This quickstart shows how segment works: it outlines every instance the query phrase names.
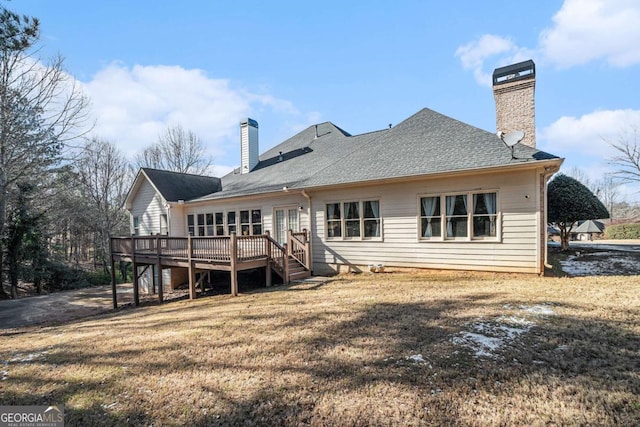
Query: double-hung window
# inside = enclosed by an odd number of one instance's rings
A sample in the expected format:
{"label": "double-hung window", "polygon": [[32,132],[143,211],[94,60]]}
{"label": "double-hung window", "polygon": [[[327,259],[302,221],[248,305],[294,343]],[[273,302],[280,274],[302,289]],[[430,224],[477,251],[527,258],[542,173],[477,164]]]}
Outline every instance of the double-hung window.
{"label": "double-hung window", "polygon": [[259,209],[255,209],[251,211],[251,222],[252,234],[255,235],[261,235],[262,233],[262,221],[261,210]]}
{"label": "double-hung window", "polygon": [[133,216],[133,234],[137,236],[140,235],[140,224],[139,217],[135,216],[134,218]]}
{"label": "double-hung window", "polygon": [[446,196],[446,238],[448,239],[463,238],[468,236],[468,219],[467,194],[460,194],[458,195],[454,195]]}
{"label": "double-hung window", "polygon": [[222,236],[225,234],[224,231],[224,213],[222,212],[216,212],[215,215],[215,235],[218,236]]}
{"label": "double-hung window", "polygon": [[215,235],[214,232],[214,214],[212,213],[207,213],[206,216],[206,234],[207,236],[211,236]]}
{"label": "double-hung window", "polygon": [[168,215],[166,214],[160,214],[160,234],[164,236],[168,236]]}
{"label": "double-hung window", "polygon": [[480,240],[484,239],[493,240],[499,237],[498,221],[499,215],[497,201],[497,192],[469,192],[465,193],[423,196],[419,198],[419,240]]}
{"label": "double-hung window", "polygon": [[473,195],[473,236],[478,238],[493,237],[497,237],[497,196],[495,192],[489,193],[481,193]]}
{"label": "double-hung window", "polygon": [[188,235],[193,236],[195,236],[195,217],[193,214],[189,214],[188,216],[187,214],[187,227]]}
{"label": "double-hung window", "polygon": [[198,226],[197,228],[198,232],[197,236],[205,236],[205,214],[198,214],[197,217]]}
{"label": "double-hung window", "polygon": [[440,204],[441,196],[432,196],[430,197],[422,197],[420,200],[420,223],[421,231],[420,235],[422,239],[440,238],[442,235],[442,224]]}
{"label": "double-hung window", "polygon": [[326,204],[326,236],[330,239],[339,239],[360,240],[381,238],[382,234],[382,224],[380,210],[380,202],[377,200],[365,200],[363,201],[349,201],[338,203],[330,203]]}

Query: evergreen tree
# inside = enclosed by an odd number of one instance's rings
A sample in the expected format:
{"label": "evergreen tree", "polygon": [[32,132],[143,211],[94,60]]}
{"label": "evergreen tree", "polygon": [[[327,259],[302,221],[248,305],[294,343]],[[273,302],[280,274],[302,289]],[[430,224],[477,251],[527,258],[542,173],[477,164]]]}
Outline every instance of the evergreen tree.
{"label": "evergreen tree", "polygon": [[609,213],[606,208],[598,198],[585,186],[577,180],[563,174],[559,174],[548,184],[548,221],[556,225],[560,231],[562,250],[567,250],[569,246],[569,237],[572,228],[577,221],[609,218]]}

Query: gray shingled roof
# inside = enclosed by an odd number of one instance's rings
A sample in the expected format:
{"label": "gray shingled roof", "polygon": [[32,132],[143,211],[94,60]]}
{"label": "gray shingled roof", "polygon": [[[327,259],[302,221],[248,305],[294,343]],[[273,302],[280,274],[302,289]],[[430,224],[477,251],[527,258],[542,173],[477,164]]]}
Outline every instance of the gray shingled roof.
{"label": "gray shingled roof", "polygon": [[604,230],[604,225],[602,222],[591,220],[586,220],[576,228],[573,232],[576,233],[602,233]]}
{"label": "gray shingled roof", "polygon": [[[254,170],[247,174],[231,173],[222,178],[222,190],[199,199],[215,199],[278,191],[285,187],[302,189],[314,187],[434,174],[453,171],[471,170],[530,163],[554,159],[558,157],[521,144],[516,145],[513,159],[510,149],[494,134],[456,120],[429,109],[423,109],[393,128],[360,135],[352,136],[329,122],[317,125],[319,137],[315,138],[315,126],[310,127],[261,155],[260,161]],[[282,151],[282,161],[278,159]]]}
{"label": "gray shingled roof", "polygon": [[176,202],[180,200],[192,200],[217,191],[221,190],[221,182],[220,178],[174,172],[148,168],[142,168],[142,170],[160,193],[165,200],[169,202]]}

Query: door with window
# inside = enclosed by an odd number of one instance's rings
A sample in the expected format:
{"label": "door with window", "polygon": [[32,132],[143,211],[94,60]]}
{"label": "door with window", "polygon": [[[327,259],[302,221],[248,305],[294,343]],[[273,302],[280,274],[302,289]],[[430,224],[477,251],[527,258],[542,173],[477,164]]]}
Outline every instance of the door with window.
{"label": "door with window", "polygon": [[282,245],[287,242],[287,231],[291,230],[294,232],[300,232],[299,219],[299,210],[297,206],[290,206],[288,207],[274,208],[274,237],[276,241]]}

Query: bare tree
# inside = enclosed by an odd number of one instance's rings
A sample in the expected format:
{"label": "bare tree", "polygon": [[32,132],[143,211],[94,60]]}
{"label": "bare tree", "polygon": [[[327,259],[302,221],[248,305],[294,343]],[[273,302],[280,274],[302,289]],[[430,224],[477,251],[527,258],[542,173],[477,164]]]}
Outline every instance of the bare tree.
{"label": "bare tree", "polygon": [[211,159],[207,156],[205,146],[196,134],[190,130],[186,130],[180,126],[173,126],[166,129],[165,133],[159,136],[158,142],[146,148],[136,156],[135,161],[138,167],[147,167],[185,173],[204,175],[212,164]]}
{"label": "bare tree", "polygon": [[109,236],[116,234],[125,234],[128,230],[128,217],[121,208],[129,185],[129,174],[128,164],[124,156],[113,143],[94,138],[88,141],[74,163],[74,174],[80,190],[83,194],[86,202],[86,214],[93,223],[96,244],[95,251],[95,260],[101,264],[106,272],[108,265],[109,245],[108,247]]}
{"label": "bare tree", "polygon": [[617,166],[615,174],[617,177],[626,182],[635,182],[640,181],[640,129],[638,125],[633,125],[624,130],[617,136],[615,140],[605,140],[608,144],[616,150],[617,154],[609,160],[611,163]]}
{"label": "bare tree", "polygon": [[[86,122],[88,101],[79,90],[74,81],[63,69],[63,61],[61,57],[54,58],[47,64],[40,61],[33,49],[39,37],[39,23],[37,19],[18,15],[0,6],[0,236],[5,236],[8,210],[15,202],[19,186],[27,182],[34,183],[39,187],[48,180],[44,178],[59,160],[65,143],[77,137]],[[0,242],[0,285],[4,283],[5,266],[2,260],[7,248]],[[6,295],[1,285],[0,296]]]}
{"label": "bare tree", "polygon": [[595,189],[594,193],[606,207],[610,214],[610,221],[614,219],[614,206],[617,202],[620,195],[620,188],[621,182],[612,175],[606,175],[602,178],[594,183]]}

